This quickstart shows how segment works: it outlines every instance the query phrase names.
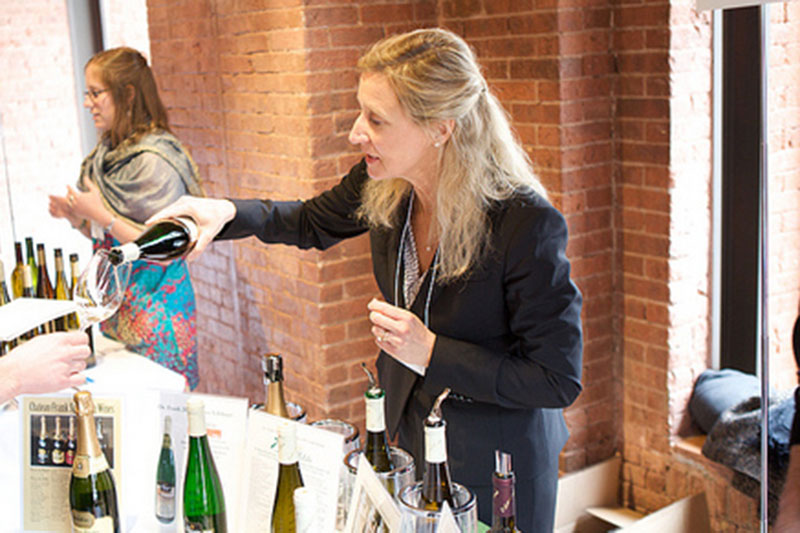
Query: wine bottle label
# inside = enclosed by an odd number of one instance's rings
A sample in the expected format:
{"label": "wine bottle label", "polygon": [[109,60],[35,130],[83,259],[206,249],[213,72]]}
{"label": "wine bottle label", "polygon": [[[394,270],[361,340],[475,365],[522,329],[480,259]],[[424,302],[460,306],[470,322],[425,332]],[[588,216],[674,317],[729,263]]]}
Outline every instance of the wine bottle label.
{"label": "wine bottle label", "polygon": [[67,465],[72,466],[74,463],[74,455],[75,457],[74,451],[70,450],[66,450],[68,451],[65,454],[65,461]]}
{"label": "wine bottle label", "polygon": [[385,431],[384,399],[383,397],[372,399],[367,397],[365,398],[366,406],[366,429],[368,432],[379,433]]}
{"label": "wine bottle label", "polygon": [[445,430],[446,426],[443,425],[439,427],[425,427],[425,461],[429,463],[441,463],[446,462],[447,458],[446,442],[445,437]]}
{"label": "wine bottle label", "polygon": [[73,532],[76,533],[114,533],[114,519],[110,516],[105,516],[101,518],[97,518],[89,512],[72,510]]}
{"label": "wine bottle label", "polygon": [[54,449],[52,453],[52,460],[53,464],[59,465],[64,463],[65,459],[65,455],[63,451],[55,449]]}
{"label": "wine bottle label", "polygon": [[156,515],[162,518],[174,518],[175,514],[175,489],[174,485],[163,483],[157,483],[157,504]]}
{"label": "wine bottle label", "polygon": [[184,524],[185,526],[185,530],[189,532],[196,533],[215,533],[214,529],[204,529],[202,525],[193,523],[188,521]]}
{"label": "wine bottle label", "polygon": [[514,482],[513,478],[499,478],[495,477],[493,480],[493,494],[492,498],[493,512],[495,516],[506,518],[514,516]]}
{"label": "wine bottle label", "polygon": [[91,457],[83,455],[76,455],[75,457],[72,471],[74,476],[80,478],[88,478],[91,474],[95,474],[103,471],[109,469],[108,463],[104,454],[101,454],[97,457]]}
{"label": "wine bottle label", "polygon": [[47,456],[48,456],[46,448],[39,448],[37,451],[37,460],[39,464],[45,464],[47,461]]}

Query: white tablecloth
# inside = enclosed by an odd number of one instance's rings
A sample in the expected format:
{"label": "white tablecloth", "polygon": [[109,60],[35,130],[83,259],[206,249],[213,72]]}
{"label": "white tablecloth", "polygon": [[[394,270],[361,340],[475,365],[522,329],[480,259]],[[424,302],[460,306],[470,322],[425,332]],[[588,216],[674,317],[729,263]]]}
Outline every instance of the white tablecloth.
{"label": "white tablecloth", "polygon": [[[186,381],[183,376],[134,353],[125,350],[123,345],[110,340],[98,334],[95,338],[95,350],[98,355],[98,361],[96,366],[85,372],[94,382],[81,387],[95,395],[129,394],[138,390],[153,389],[180,392],[186,390]],[[20,517],[21,455],[22,438],[20,432],[21,419],[19,410],[13,403],[0,410],[0,518],[0,533],[16,533],[21,531]],[[68,389],[61,392],[70,394],[73,389]]]}

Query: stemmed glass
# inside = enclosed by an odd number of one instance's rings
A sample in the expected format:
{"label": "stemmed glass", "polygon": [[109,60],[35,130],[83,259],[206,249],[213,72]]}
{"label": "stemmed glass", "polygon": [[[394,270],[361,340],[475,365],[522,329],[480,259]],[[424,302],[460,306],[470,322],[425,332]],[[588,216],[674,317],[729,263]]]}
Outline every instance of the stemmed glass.
{"label": "stemmed glass", "polygon": [[79,276],[73,289],[73,300],[78,305],[77,313],[80,331],[84,331],[92,325],[104,321],[115,313],[121,305],[131,275],[131,263],[123,263],[115,266],[109,259],[109,250],[101,249],[94,254],[85,268]]}

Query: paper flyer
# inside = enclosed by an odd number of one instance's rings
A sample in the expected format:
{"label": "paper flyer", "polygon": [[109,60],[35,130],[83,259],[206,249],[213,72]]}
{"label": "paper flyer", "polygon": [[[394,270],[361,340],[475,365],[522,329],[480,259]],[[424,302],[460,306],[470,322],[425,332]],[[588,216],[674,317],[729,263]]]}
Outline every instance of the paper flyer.
{"label": "paper flyer", "polygon": [[[249,411],[248,433],[246,441],[244,468],[242,483],[244,497],[238,511],[243,521],[241,532],[249,533],[262,533],[268,529],[271,519],[278,473],[277,428],[282,419],[259,410]],[[314,495],[314,531],[335,531],[337,503],[343,453],[344,438],[341,434],[292,421],[297,427],[297,440],[300,469],[304,484]]]}
{"label": "paper flyer", "polygon": [[[69,483],[73,459],[76,430],[73,399],[71,395],[54,395],[50,396],[27,396],[21,398],[22,472],[22,524],[25,531],[71,532],[71,523],[69,505]],[[123,420],[120,398],[95,397],[95,417],[98,439],[107,459],[118,488],[123,478],[122,460],[123,446],[121,436]],[[120,516],[125,512],[120,501]]]}

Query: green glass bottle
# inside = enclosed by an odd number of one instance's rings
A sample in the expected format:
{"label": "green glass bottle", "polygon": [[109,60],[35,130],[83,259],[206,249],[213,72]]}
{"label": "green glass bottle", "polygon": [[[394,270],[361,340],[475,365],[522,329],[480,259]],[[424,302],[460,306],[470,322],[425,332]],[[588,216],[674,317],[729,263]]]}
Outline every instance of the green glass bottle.
{"label": "green glass bottle", "polygon": [[174,453],[172,448],[171,439],[171,417],[167,415],[164,419],[164,431],[161,450],[158,463],[156,481],[156,499],[155,510],[156,518],[163,523],[171,523],[175,518],[176,507],[175,504],[175,485],[176,477]]}
{"label": "green glass bottle", "polygon": [[296,430],[295,422],[286,420],[279,425],[278,436],[278,448],[279,470],[271,522],[271,533],[296,533],[296,525],[294,495],[295,489],[304,486],[298,460]]}
{"label": "green glass bottle", "polygon": [[187,464],[183,492],[183,509],[185,530],[190,532],[217,533],[227,533],[227,525],[224,496],[209,444],[206,432],[204,402],[197,397],[190,397],[187,401],[187,411],[189,426],[189,443]]}
{"label": "green glass bottle", "polygon": [[87,391],[79,391],[74,395],[74,399],[78,429],[77,448],[73,464],[69,487],[69,500],[74,533],[87,533],[102,532],[117,533],[121,532],[114,479],[106,459],[100,448],[95,430],[94,417],[94,405],[91,394]]}

